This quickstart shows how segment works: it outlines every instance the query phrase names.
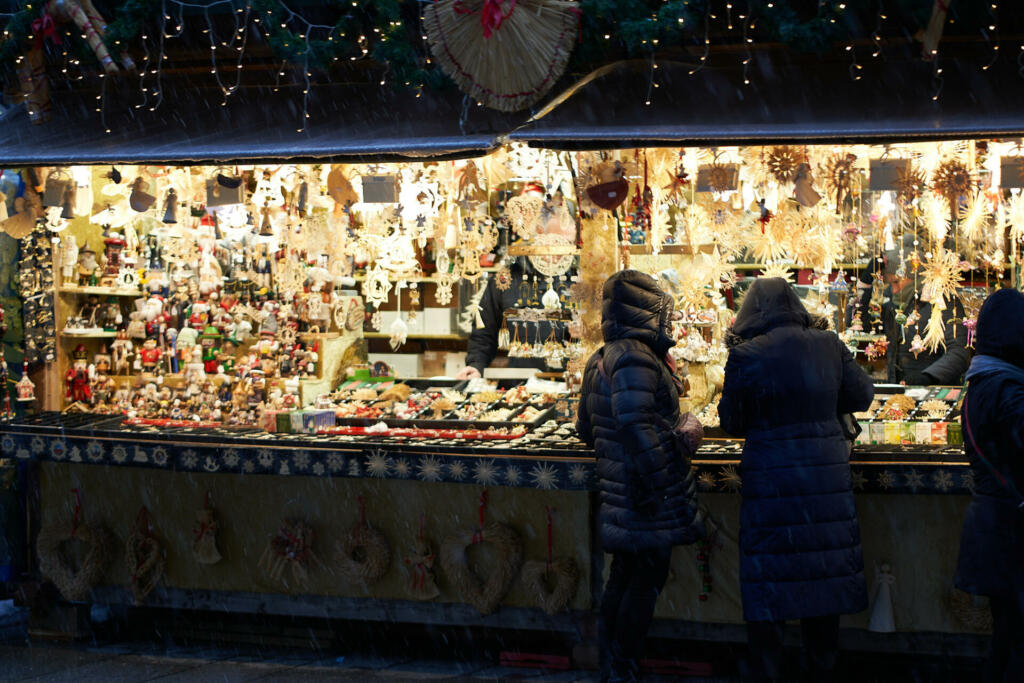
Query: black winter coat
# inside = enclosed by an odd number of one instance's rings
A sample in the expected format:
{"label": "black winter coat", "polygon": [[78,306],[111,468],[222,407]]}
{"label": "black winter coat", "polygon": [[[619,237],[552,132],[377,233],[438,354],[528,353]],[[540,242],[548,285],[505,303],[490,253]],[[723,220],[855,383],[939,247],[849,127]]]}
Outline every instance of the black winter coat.
{"label": "black winter coat", "polygon": [[[971,462],[975,485],[972,501],[966,513],[960,545],[956,586],[973,594],[996,596],[1024,592],[1024,509],[1016,509],[1019,502],[1005,482],[1009,482],[1019,492],[1024,491],[1024,295],[1012,290],[999,290],[988,298],[979,312],[975,349],[977,353],[969,369],[964,424],[966,451]],[[990,466],[981,460],[982,453]]]}
{"label": "black winter coat", "polygon": [[702,529],[696,501],[696,484],[684,444],[673,430],[680,416],[677,385],[664,357],[674,342],[670,335],[671,297],[660,290],[653,278],[637,271],[624,270],[607,279],[603,292],[602,329],[605,345],[590,358],[585,369],[577,425],[577,433],[596,451],[600,496],[600,540],[605,552],[629,552],[696,542]]}
{"label": "black winter coat", "polygon": [[730,350],[719,411],[721,426],[730,434],[746,437],[741,463],[742,491],[740,542],[740,572],[744,618],[748,621],[775,621],[860,611],[867,607],[862,554],[847,448],[837,415],[867,409],[873,397],[873,385],[835,333],[809,328],[810,318],[791,286],[780,278],[757,280],[751,287],[733,325],[734,334],[745,340]]}

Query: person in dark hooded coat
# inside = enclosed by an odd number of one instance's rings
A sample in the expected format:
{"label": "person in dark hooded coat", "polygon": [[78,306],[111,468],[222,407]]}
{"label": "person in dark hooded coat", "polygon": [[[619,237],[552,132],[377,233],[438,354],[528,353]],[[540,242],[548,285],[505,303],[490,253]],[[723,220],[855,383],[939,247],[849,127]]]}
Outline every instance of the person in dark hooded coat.
{"label": "person in dark hooded coat", "polygon": [[729,434],[745,437],[741,468],[740,576],[744,617],[748,624],[750,663],[756,678],[780,677],[783,621],[801,618],[808,667],[813,675],[824,676],[834,664],[838,642],[839,614],[858,612],[868,607],[861,546],[846,443],[838,415],[867,409],[873,397],[873,384],[834,332],[810,328],[811,318],[790,284],[779,278],[757,279],[748,291],[732,327],[732,344],[725,370],[725,381],[719,407],[721,426]]}
{"label": "person in dark hooded coat", "polygon": [[604,551],[614,555],[600,610],[600,640],[603,681],[636,681],[642,649],[658,595],[667,579],[672,546],[696,542],[704,530],[697,504],[695,479],[689,461],[699,444],[703,429],[690,412],[681,417],[679,407],[680,382],[668,351],[674,344],[670,329],[673,299],[659,288],[653,278],[636,270],[623,270],[610,277],[603,287],[602,330],[605,345],[590,358],[584,372],[576,432],[596,451],[600,496],[600,540]]}
{"label": "person in dark hooded coat", "polygon": [[966,513],[960,544],[956,584],[960,589],[973,594],[989,596],[993,620],[992,647],[984,681],[1024,681],[1024,503],[1024,336],[1024,294],[1010,289],[995,291],[985,302],[979,312],[974,346],[976,353],[967,374],[968,385],[962,411],[966,450],[971,463],[975,484],[972,501]]}

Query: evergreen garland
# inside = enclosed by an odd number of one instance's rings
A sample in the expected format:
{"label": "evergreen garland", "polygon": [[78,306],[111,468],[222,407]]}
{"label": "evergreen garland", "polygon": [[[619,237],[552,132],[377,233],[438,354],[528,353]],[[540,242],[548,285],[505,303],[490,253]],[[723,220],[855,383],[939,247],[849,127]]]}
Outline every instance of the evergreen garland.
{"label": "evergreen garland", "polygon": [[[882,5],[879,0],[827,0],[799,3],[782,0],[732,0],[732,30],[726,25],[726,0],[580,0],[581,19],[580,39],[573,52],[568,72],[585,73],[601,65],[625,58],[651,57],[679,47],[702,50],[706,33],[712,44],[742,44],[745,23],[752,48],[764,43],[780,43],[798,51],[821,54],[838,51],[849,41],[867,39],[877,27]],[[236,0],[212,6],[211,11],[222,14],[252,6],[250,21],[256,20],[277,60],[323,70],[342,60],[369,58],[385,67],[384,78],[392,88],[439,88],[451,82],[432,66],[419,27],[421,4],[418,0],[338,0],[320,4],[321,11],[338,12],[330,33],[320,28],[308,39],[299,32],[305,29],[278,0]],[[115,58],[123,48],[135,48],[145,31],[157,29],[164,4],[161,0],[125,0],[109,3],[100,11],[111,20],[105,40],[108,49]],[[14,13],[3,27],[8,38],[0,40],[0,67],[12,68],[29,43],[32,24],[45,4],[41,1]],[[885,0],[886,35],[910,36],[927,23],[934,0]],[[950,12],[960,33],[983,31],[993,20],[988,3],[954,4]],[[75,29],[63,31],[77,55],[92,56]],[[311,8],[296,0],[295,12]],[[749,13],[748,21],[738,18]]]}

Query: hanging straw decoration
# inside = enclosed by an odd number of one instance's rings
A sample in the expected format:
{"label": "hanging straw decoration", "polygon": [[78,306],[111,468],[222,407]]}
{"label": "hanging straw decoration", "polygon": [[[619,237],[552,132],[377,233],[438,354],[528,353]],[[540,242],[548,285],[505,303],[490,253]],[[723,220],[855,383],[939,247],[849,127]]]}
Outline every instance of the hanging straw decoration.
{"label": "hanging straw decoration", "polygon": [[491,108],[509,112],[526,108],[539,100],[554,84],[564,71],[577,35],[580,12],[576,2],[565,0],[439,0],[425,5],[423,22],[431,52],[444,71],[469,96]]}

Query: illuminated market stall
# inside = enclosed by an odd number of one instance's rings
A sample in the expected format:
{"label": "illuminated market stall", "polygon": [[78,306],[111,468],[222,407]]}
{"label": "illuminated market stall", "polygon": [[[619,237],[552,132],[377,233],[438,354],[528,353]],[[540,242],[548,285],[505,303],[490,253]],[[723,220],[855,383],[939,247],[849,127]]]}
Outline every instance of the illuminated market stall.
{"label": "illuminated market stall", "polygon": [[[901,384],[888,362],[902,352],[920,360],[957,350],[966,359],[979,302],[997,286],[1019,286],[1024,217],[1021,89],[995,86],[1017,76],[1013,60],[1002,59],[983,79],[968,59],[922,65],[916,45],[911,58],[850,64],[767,54],[719,68],[652,58],[597,70],[526,117],[488,101],[484,89],[457,79],[463,101],[436,98],[420,84],[398,96],[380,94],[385,79],[352,56],[356,84],[311,86],[308,59],[286,100],[224,85],[214,58],[215,103],[147,116],[131,88],[97,90],[69,103],[29,100],[31,118],[3,121],[0,284],[5,324],[0,458],[16,467],[27,504],[15,577],[37,633],[58,627],[46,618],[51,583],[65,605],[97,603],[554,630],[587,639],[607,564],[595,540],[595,459],[573,430],[581,368],[600,340],[600,297],[603,280],[624,266],[652,273],[677,301],[675,357],[687,380],[685,403],[705,424],[706,440],[693,464],[717,534],[707,543],[675,550],[653,635],[742,640],[737,544],[742,443],[721,431],[717,416],[732,317],[753,277],[782,277],[792,282],[818,322],[835,330],[877,382],[876,403],[863,414],[851,458],[872,608],[843,620],[845,645],[867,649],[920,648],[926,636],[987,632],[988,608],[953,589],[954,553],[973,482],[959,434],[960,381]],[[580,15],[562,7],[553,43],[570,50]],[[566,64],[555,49],[546,85],[512,110],[540,102]],[[916,304],[885,317],[894,280]],[[167,102],[190,101],[192,82],[161,84]],[[746,88],[761,68],[777,86]],[[81,112],[95,107],[102,124],[80,124]],[[400,41],[393,16],[377,34]],[[869,632],[890,621],[901,634]],[[282,76],[274,58],[258,68]],[[295,13],[266,23],[298,24]],[[427,21],[430,45],[443,42]]]}

